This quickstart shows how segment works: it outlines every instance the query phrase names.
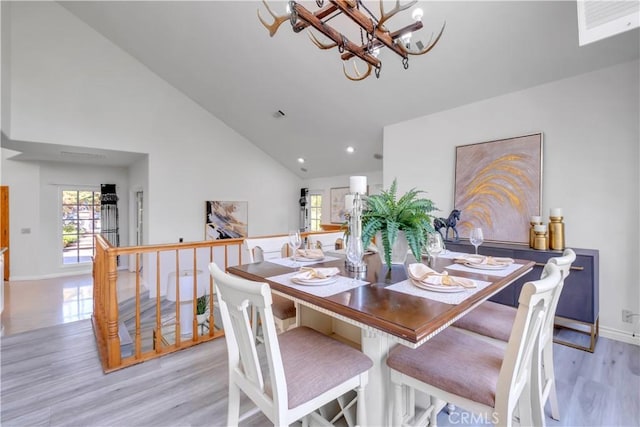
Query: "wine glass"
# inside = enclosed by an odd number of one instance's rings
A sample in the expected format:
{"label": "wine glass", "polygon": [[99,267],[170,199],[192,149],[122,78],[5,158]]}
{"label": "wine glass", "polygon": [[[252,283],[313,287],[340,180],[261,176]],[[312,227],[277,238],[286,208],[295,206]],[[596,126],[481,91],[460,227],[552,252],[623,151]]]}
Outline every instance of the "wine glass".
{"label": "wine glass", "polygon": [[427,237],[426,246],[426,250],[430,258],[432,265],[439,254],[444,251],[444,243],[441,235],[438,231],[434,233],[429,233]]}
{"label": "wine glass", "polygon": [[471,230],[470,239],[471,244],[475,247],[475,253],[477,256],[478,252],[478,248],[484,241],[483,232],[481,228],[478,227]]}
{"label": "wine glass", "polygon": [[297,266],[297,250],[301,245],[301,238],[300,234],[298,230],[293,230],[289,232],[289,239],[288,244],[292,251],[293,255],[293,261],[294,267]]}

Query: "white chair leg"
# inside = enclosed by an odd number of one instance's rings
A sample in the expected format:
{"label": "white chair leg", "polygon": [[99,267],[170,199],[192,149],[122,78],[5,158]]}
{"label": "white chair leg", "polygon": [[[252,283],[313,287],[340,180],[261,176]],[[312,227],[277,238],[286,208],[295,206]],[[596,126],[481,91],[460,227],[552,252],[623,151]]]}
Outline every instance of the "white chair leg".
{"label": "white chair leg", "polygon": [[366,413],[365,400],[364,391],[364,387],[361,385],[356,388],[357,397],[356,420],[358,426],[367,426]]}
{"label": "white chair leg", "polygon": [[404,410],[403,399],[403,386],[399,384],[393,384],[393,405],[392,409],[393,423],[394,426],[399,426],[403,425]]}
{"label": "white chair leg", "polygon": [[[548,397],[551,409],[551,417],[555,420],[560,420],[559,407],[556,390],[555,373],[554,374],[553,354],[551,348],[552,344],[547,346],[543,351],[544,371],[544,378],[545,382],[544,387],[545,396],[548,392]],[[550,390],[546,391],[547,386]],[[543,401],[543,407],[545,402]]]}
{"label": "white chair leg", "polygon": [[240,402],[240,390],[238,386],[234,384],[230,384],[229,389],[228,403],[227,424],[229,426],[237,426],[239,422]]}
{"label": "white chair leg", "polygon": [[440,411],[446,406],[446,402],[433,396],[430,396],[430,400],[432,408],[430,417],[429,422],[429,427],[437,427],[437,418]]}

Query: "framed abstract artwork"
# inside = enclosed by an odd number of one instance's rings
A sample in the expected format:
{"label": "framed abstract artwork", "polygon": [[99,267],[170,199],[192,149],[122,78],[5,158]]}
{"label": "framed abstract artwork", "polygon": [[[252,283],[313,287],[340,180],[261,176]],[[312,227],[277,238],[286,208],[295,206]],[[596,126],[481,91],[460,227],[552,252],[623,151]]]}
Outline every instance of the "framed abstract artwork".
{"label": "framed abstract artwork", "polygon": [[205,240],[213,240],[248,237],[248,227],[247,223],[248,219],[248,202],[244,201],[206,201],[205,220]]}
{"label": "framed abstract artwork", "polygon": [[460,237],[468,238],[472,228],[481,227],[486,241],[528,244],[529,238],[530,217],[541,213],[542,181],[542,133],[529,135],[456,147],[456,155],[454,207],[462,212],[457,227]]}
{"label": "framed abstract artwork", "polygon": [[330,219],[331,223],[342,223],[346,221],[345,214],[345,197],[349,192],[349,187],[340,187],[336,188],[330,188]]}

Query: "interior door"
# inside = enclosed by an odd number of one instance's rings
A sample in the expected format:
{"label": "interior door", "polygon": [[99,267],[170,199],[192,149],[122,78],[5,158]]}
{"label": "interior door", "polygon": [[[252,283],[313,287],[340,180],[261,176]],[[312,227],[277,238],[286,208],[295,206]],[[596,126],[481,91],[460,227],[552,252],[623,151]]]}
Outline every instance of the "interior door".
{"label": "interior door", "polygon": [[4,253],[4,280],[9,280],[9,257],[9,223],[9,186],[0,186],[0,249],[6,247],[7,249]]}

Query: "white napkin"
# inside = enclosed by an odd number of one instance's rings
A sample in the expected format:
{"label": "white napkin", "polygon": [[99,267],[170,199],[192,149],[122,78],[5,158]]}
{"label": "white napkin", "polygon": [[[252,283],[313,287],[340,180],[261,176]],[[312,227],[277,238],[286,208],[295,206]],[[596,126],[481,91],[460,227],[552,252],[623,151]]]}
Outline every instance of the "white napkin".
{"label": "white napkin", "polygon": [[298,249],[296,252],[296,256],[314,260],[316,259],[320,259],[324,258],[324,254],[322,250],[323,249],[313,249],[309,248],[311,249]]}
{"label": "white napkin", "polygon": [[340,270],[336,267],[326,268],[320,268],[302,267],[298,273],[293,276],[294,279],[304,280],[321,279],[325,279],[339,274]]}
{"label": "white napkin", "polygon": [[475,288],[476,284],[473,280],[465,278],[457,277],[448,275],[448,272],[439,273],[436,271],[421,263],[413,263],[408,266],[408,274],[411,280],[422,283],[440,286],[460,286],[466,288]]}

